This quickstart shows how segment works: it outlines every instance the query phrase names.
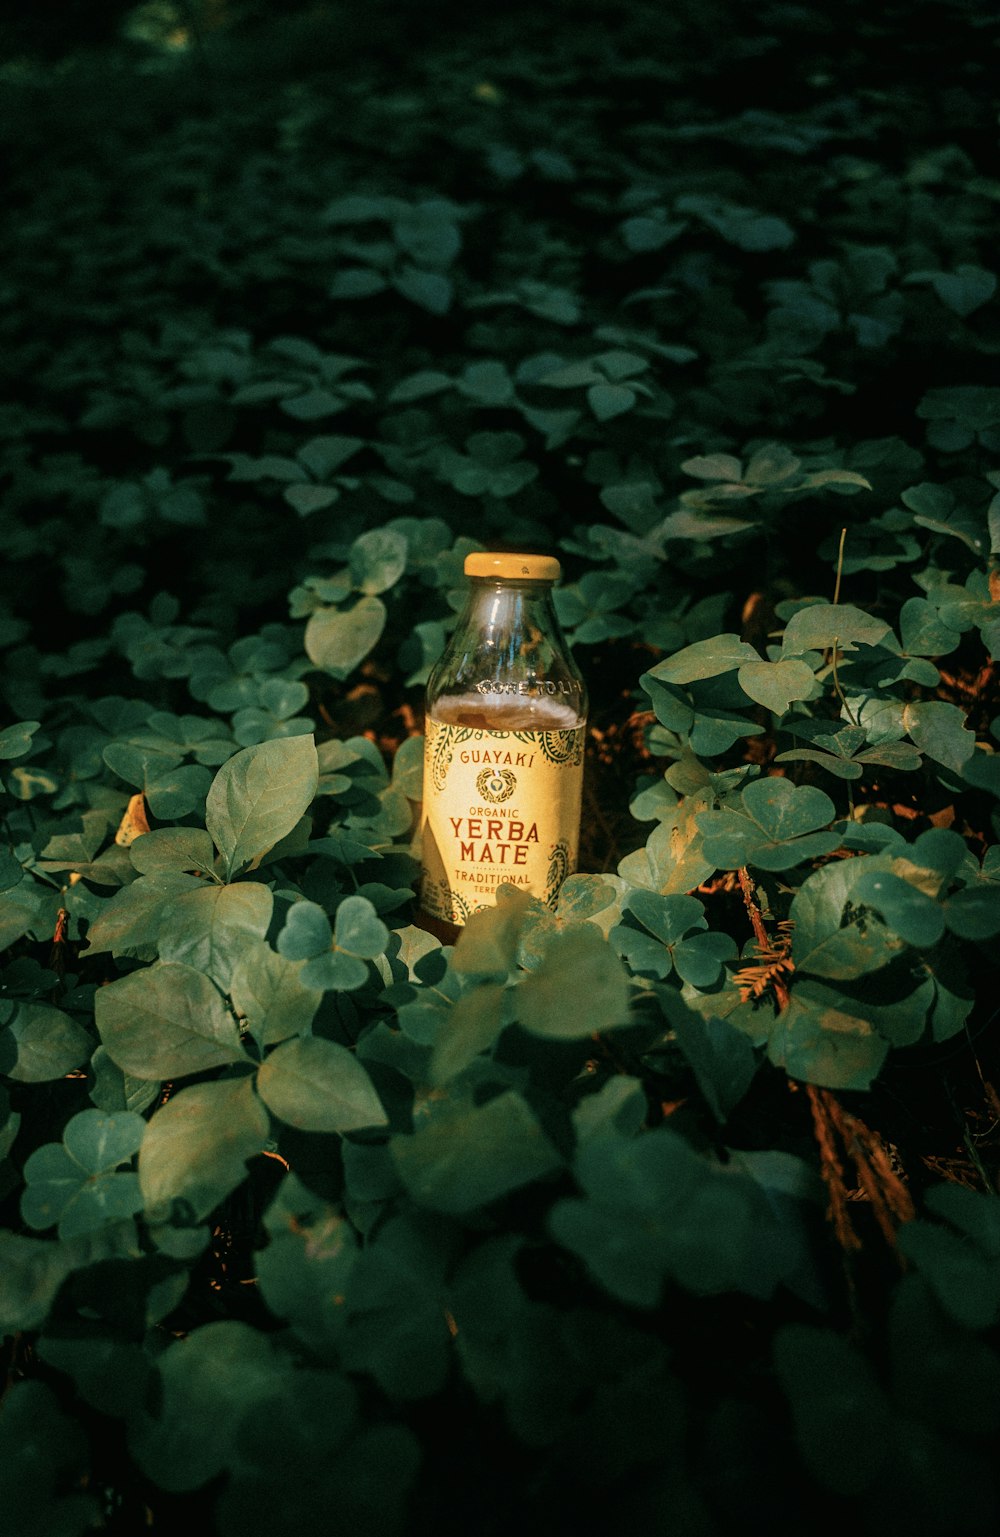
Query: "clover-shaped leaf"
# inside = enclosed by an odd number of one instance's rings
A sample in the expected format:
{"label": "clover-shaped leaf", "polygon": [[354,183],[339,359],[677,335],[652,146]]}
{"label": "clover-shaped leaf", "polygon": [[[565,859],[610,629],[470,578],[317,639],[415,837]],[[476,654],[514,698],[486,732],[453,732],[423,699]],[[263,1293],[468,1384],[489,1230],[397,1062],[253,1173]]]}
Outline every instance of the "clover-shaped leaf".
{"label": "clover-shaped leaf", "polygon": [[[677,1007],[677,999],[668,1005],[674,1036],[694,1075],[699,1088],[717,1121],[722,1123],[745,1095],[757,1070],[757,1055],[750,1038],[725,1019]],[[661,997],[669,990],[660,988]],[[720,934],[705,937],[724,938]]]}
{"label": "clover-shaped leaf", "polygon": [[563,1160],[524,1098],[510,1089],[478,1105],[468,1087],[441,1088],[427,1115],[416,1125],[413,1134],[393,1136],[389,1149],[398,1175],[416,1205],[458,1216],[491,1204],[509,1192],[554,1173]]}
{"label": "clover-shaped leaf", "polygon": [[919,768],[922,760],[919,752],[908,743],[890,741],[866,748],[867,735],[863,728],[825,720],[815,721],[793,718],[782,727],[796,737],[813,742],[815,746],[790,749],[776,755],[774,762],[810,761],[839,778],[853,780],[861,778],[866,766],[886,766],[902,772],[910,772]]}
{"label": "clover-shaped leaf", "polygon": [[104,749],[104,761],[117,775],[142,792],[152,814],[162,820],[173,820],[202,807],[211,784],[211,773],[203,765],[182,765],[183,751],[160,751],[123,742],[113,742]]}
{"label": "clover-shaped leaf", "polygon": [[813,786],[796,786],[786,779],[769,775],[748,785],[741,794],[741,808],[699,813],[697,820],[705,858],[721,869],[731,869],[750,864],[773,871],[787,870],[804,861],[832,852],[839,844],[839,835],[832,831],[816,831],[832,821],[836,813],[830,797]]}
{"label": "clover-shaped leaf", "polygon": [[462,455],[452,450],[443,453],[440,460],[440,469],[446,480],[461,494],[469,496],[488,494],[501,498],[512,496],[536,479],[539,473],[537,465],[519,457],[526,444],[519,434],[511,432],[479,432],[466,439],[466,454]]}
{"label": "clover-shaped leaf", "polygon": [[709,931],[702,903],[689,895],[679,894],[662,895],[648,890],[635,890],[628,895],[626,909],[642,926],[641,930],[625,924],[615,927],[610,936],[616,948],[636,972],[652,971],[654,976],[665,977],[674,969],[681,980],[697,987],[711,987],[718,979],[725,961],[736,956],[738,948],[729,935]]}
{"label": "clover-shaped leaf", "polygon": [[301,982],[307,987],[319,990],[351,991],[363,986],[368,978],[367,961],[382,954],[389,939],[389,932],[369,900],[361,895],[344,898],[337,909],[333,931],[326,913],[318,904],[307,900],[296,902],[290,910],[277,941],[277,950],[287,959],[308,961],[301,971]]}
{"label": "clover-shaped leaf", "polygon": [[141,1145],[146,1125],[144,1118],[130,1110],[109,1114],[97,1109],[81,1111],[67,1124],[62,1143],[45,1143],[27,1158],[24,1168],[26,1187],[21,1199],[21,1214],[30,1227],[41,1230],[57,1225],[61,1240],[98,1232],[105,1224],[124,1220],[143,1208],[143,1202],[135,1172],[118,1172],[122,1164],[130,1161]]}

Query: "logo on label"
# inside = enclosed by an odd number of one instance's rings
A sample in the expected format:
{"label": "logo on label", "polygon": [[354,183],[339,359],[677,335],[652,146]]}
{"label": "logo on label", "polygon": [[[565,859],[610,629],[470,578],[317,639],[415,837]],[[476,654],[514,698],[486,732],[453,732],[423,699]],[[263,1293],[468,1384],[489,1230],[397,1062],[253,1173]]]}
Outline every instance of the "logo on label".
{"label": "logo on label", "polygon": [[477,791],[482,798],[488,802],[498,804],[509,800],[517,786],[516,776],[510,769],[486,768],[481,771],[475,781]]}

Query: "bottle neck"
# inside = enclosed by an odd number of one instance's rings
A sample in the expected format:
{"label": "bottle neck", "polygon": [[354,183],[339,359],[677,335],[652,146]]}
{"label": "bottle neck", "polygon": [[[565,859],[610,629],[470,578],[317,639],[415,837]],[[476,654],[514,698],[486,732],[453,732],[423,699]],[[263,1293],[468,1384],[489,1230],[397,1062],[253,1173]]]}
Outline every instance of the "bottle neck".
{"label": "bottle neck", "polygon": [[[583,680],[562,635],[553,602],[551,582],[485,578],[473,578],[466,605],[459,618],[449,644],[428,682],[427,705],[433,715],[471,707],[495,720],[498,714],[523,716],[539,729],[555,729],[581,723],[586,717],[587,701]],[[510,729],[528,729],[527,723]]]}

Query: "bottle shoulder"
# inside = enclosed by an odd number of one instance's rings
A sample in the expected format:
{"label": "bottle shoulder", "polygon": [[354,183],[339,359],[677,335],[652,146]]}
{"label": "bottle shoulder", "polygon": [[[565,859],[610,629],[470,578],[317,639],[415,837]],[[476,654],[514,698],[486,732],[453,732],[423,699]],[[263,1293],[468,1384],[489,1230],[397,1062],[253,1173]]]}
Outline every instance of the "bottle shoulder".
{"label": "bottle shoulder", "polygon": [[571,719],[578,724],[586,718],[588,707],[587,686],[561,631],[549,594],[526,600],[523,593],[500,590],[475,595],[459,619],[438,662],[431,669],[426,687],[426,705],[435,716],[469,712],[508,713],[529,709],[539,716],[556,714],[562,725]]}

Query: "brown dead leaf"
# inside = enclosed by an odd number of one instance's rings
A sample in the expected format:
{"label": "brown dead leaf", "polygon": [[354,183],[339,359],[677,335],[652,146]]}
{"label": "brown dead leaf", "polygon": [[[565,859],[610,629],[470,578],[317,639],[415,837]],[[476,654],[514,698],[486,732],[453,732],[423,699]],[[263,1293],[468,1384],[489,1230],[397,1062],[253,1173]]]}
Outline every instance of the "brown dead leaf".
{"label": "brown dead leaf", "polygon": [[115,835],[115,844],[127,848],[140,836],[150,831],[146,813],[144,798],[140,792],[131,797]]}

